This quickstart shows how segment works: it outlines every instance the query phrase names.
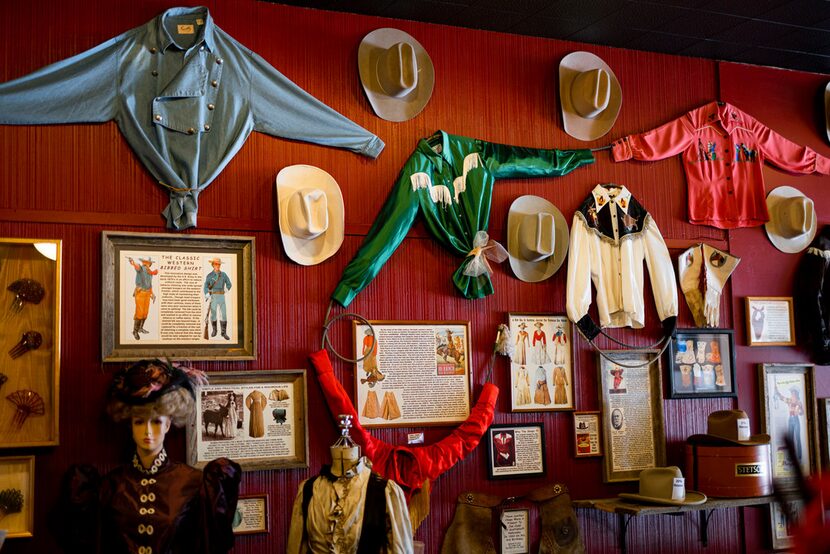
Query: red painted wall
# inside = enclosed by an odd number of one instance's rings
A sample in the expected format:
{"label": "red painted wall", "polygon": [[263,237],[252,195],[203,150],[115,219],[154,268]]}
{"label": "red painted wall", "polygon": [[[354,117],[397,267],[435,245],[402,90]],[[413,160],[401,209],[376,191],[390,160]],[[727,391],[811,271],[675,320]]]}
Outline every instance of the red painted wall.
{"label": "red painted wall", "polygon": [[[825,79],[821,76],[417,23],[294,8],[246,0],[216,0],[207,3],[217,24],[318,98],[379,135],[388,147],[375,161],[344,152],[255,134],[200,200],[199,233],[253,235],[257,241],[258,361],[247,363],[196,363],[207,371],[306,368],[306,354],[319,348],[321,324],[329,295],[418,139],[438,130],[510,144],[566,148],[600,146],[623,134],[647,130],[717,97],[732,102],[797,141],[830,155],[813,119],[813,96]],[[107,229],[165,233],[160,215],[167,196],[139,164],[113,123],[98,125],[0,128],[0,236],[61,238],[64,242],[64,299],[62,311],[61,446],[23,452],[36,454],[36,537],[8,541],[4,552],[54,552],[56,547],[46,527],[46,515],[55,502],[60,475],[70,463],[92,461],[105,470],[124,460],[131,443],[103,415],[104,393],[114,366],[100,363],[100,231]],[[558,179],[499,181],[493,199],[491,236],[502,240],[508,207],[515,197],[530,193],[544,196],[569,215],[597,182],[626,184],[654,216],[675,254],[701,239],[731,250],[744,258],[723,303],[723,323],[737,328],[736,342],[743,345],[743,295],[790,295],[793,271],[799,257],[779,254],[759,229],[727,232],[686,224],[686,189],[679,158],[652,163],[613,163],[603,151],[595,164]],[[353,310],[372,319],[463,320],[471,321],[475,394],[480,390],[495,328],[510,311],[564,312],[565,271],[538,285],[515,280],[506,264],[494,270],[495,295],[479,301],[465,301],[455,291],[449,278],[459,262],[437,247],[418,225],[377,278],[353,303]],[[24,3],[0,3],[0,81],[9,80],[76,53],[151,19],[174,3],[164,0],[95,2],[34,0]],[[569,413],[510,414],[508,394],[499,399],[496,422],[545,422],[548,471],[545,479],[488,482],[482,448],[434,483],[431,514],[416,536],[437,553],[458,494],[469,489],[514,495],[551,481],[566,482],[574,498],[605,497],[636,489],[636,485],[603,485],[600,459],[574,460]],[[279,168],[303,162],[326,169],[339,181],[345,200],[347,237],[338,256],[310,269],[293,264],[282,251],[276,231],[274,178]],[[422,114],[405,123],[390,123],[375,117],[360,87],[356,66],[357,47],[364,34],[383,25],[406,29],[426,47],[435,65],[435,94]],[[580,48],[597,53],[612,66],[623,87],[623,108],[608,138],[585,144],[563,133],[558,102],[557,64],[564,55]],[[319,470],[337,433],[312,374],[308,375],[310,462],[309,470],[249,472],[243,478],[242,493],[270,493],[270,534],[239,537],[234,553],[283,552],[293,498],[300,481]],[[738,406],[750,412],[757,429],[756,361],[804,361],[800,348],[738,348],[739,400],[664,400],[668,462],[682,464],[682,443],[690,433],[704,432],[707,413]],[[698,551],[696,516],[641,518],[629,527],[629,548],[635,552]],[[766,510],[720,512],[711,520],[709,554],[757,550],[767,545]],[[575,361],[577,409],[598,409],[595,359],[584,342],[577,341]],[[616,549],[616,519],[584,510],[578,515],[589,552],[607,552]],[[815,199],[821,221],[830,204],[819,177],[792,178],[770,171],[768,184],[793,183]],[[646,331],[619,335],[644,345],[658,335],[655,309],[649,304]],[[172,434],[167,444],[174,459],[184,458],[183,433]],[[385,440],[403,444],[408,429],[375,431]],[[500,359],[494,380],[505,391],[509,385],[506,363]],[[349,389],[354,378],[352,368],[337,363],[335,371]],[[336,344],[348,349],[349,331],[345,324],[334,332]],[[830,395],[830,381],[819,371],[818,395]],[[428,443],[447,434],[448,428],[425,429]],[[681,326],[691,326],[691,318],[681,300]]]}

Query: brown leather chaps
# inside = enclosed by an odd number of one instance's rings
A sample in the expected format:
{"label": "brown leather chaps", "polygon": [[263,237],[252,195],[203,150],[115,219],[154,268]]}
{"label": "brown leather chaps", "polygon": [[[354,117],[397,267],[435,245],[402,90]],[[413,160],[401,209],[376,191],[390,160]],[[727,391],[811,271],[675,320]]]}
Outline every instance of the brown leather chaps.
{"label": "brown leather chaps", "polygon": [[497,554],[493,538],[498,528],[501,508],[507,508],[512,503],[521,500],[531,501],[538,504],[541,522],[541,532],[539,554],[576,554],[586,552],[579,531],[578,522],[572,507],[567,488],[560,484],[553,484],[534,490],[524,496],[507,498],[480,493],[463,493],[458,497],[455,515],[444,539],[441,554]]}

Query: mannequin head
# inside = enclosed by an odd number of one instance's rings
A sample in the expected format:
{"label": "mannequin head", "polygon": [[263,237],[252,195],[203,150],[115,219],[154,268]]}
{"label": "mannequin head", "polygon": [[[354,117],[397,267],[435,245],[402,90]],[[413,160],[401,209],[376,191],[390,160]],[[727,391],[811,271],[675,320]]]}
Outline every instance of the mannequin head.
{"label": "mannequin head", "polygon": [[159,414],[152,410],[134,410],[131,418],[132,436],[136,446],[136,450],[140,458],[155,458],[164,446],[164,439],[171,426],[172,422],[170,416]]}

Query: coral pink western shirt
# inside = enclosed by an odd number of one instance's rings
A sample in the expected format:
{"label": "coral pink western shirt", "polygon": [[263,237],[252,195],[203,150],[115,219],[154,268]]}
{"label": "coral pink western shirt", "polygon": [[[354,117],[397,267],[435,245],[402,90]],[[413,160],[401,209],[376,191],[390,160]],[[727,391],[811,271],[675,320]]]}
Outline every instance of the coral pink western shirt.
{"label": "coral pink western shirt", "polygon": [[818,173],[830,176],[830,160],[808,147],[795,144],[728,103],[711,102],[653,130],[640,134],[627,136],[614,142],[612,152],[616,162],[632,159],[647,161],[661,160],[681,153],[688,185],[689,221],[694,224],[703,224],[721,228],[751,227],[762,224],[769,219],[766,204],[762,168],[765,161],[783,170],[796,174]]}

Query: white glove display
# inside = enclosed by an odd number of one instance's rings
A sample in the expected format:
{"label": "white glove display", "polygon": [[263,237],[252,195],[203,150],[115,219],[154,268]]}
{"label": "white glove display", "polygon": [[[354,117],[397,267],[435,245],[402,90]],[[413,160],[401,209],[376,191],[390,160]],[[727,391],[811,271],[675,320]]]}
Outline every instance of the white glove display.
{"label": "white glove display", "polygon": [[715,327],[719,326],[719,310],[721,294],[726,282],[740,262],[740,258],[707,245],[703,243],[702,248],[705,272],[704,277],[705,289],[703,313],[705,318],[706,326]]}
{"label": "white glove display", "polygon": [[678,259],[678,274],[681,288],[694,319],[696,327],[704,327],[704,304],[703,295],[700,288],[701,282],[701,274],[703,266],[703,256],[701,251],[700,244],[690,248],[681,254]]}

